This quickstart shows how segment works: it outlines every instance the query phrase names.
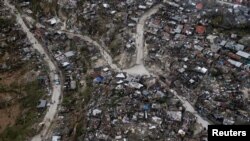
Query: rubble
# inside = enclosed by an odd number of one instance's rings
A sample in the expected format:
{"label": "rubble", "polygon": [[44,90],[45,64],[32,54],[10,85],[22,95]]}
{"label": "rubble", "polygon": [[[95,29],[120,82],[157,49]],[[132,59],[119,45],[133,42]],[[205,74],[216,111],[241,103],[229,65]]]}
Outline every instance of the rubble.
{"label": "rubble", "polygon": [[[181,136],[192,137],[191,133],[189,136],[188,126],[194,127],[195,121],[196,119],[182,108],[178,101],[172,103],[169,101],[173,101],[174,97],[171,93],[166,90],[163,85],[159,84],[155,78],[128,76],[122,77],[124,82],[119,84],[116,83],[117,77],[107,76],[108,77],[103,79],[111,79],[110,83],[95,84],[96,89],[92,93],[93,100],[90,100],[88,109],[90,110],[87,118],[88,128],[85,135],[84,140],[101,139],[105,138],[106,139],[129,140],[135,137],[139,139],[159,139],[163,137],[171,137],[176,139],[180,138],[176,135],[181,133],[179,129],[182,129]],[[146,86],[151,79],[156,80],[151,87]],[[109,86],[110,92],[102,93],[106,86]],[[106,71],[102,71],[100,75],[105,77]],[[112,76],[120,75],[124,73],[117,73]],[[122,87],[120,89],[116,89],[117,85]],[[185,125],[185,129],[181,127]],[[141,85],[140,82],[144,82]],[[182,133],[186,132],[185,135]]]}
{"label": "rubble", "polygon": [[[81,135],[77,136],[78,140],[165,140],[194,140],[198,138],[207,139],[200,131],[197,137],[194,133],[197,129],[197,119],[195,115],[199,114],[214,124],[230,125],[234,124],[249,123],[249,99],[240,90],[250,88],[250,60],[248,39],[245,35],[244,29],[249,29],[249,8],[243,6],[229,5],[222,5],[201,0],[175,0],[171,1],[163,0],[124,0],[111,2],[107,0],[97,1],[85,1],[72,0],[57,2],[68,14],[64,21],[53,15],[39,17],[39,24],[31,23],[27,20],[35,28],[34,33],[59,65],[65,77],[65,82],[59,82],[58,72],[55,72],[55,83],[64,85],[65,98],[59,113],[59,117],[65,117],[58,120],[58,128],[63,133],[65,138],[73,134],[68,130],[79,130]],[[145,40],[145,51],[143,63],[155,76],[132,75],[121,70],[133,66],[138,70],[143,67],[132,63],[136,52],[136,26],[140,20],[142,14],[158,3],[163,4],[158,12],[146,20],[144,36]],[[102,53],[96,45],[85,41],[76,36],[70,36],[70,34],[86,34],[97,40],[105,51],[110,52],[114,62],[118,62],[122,69],[118,71],[114,70],[103,61]],[[28,44],[27,47],[20,49],[25,56],[22,60],[28,60],[33,57]],[[172,93],[174,89],[181,97],[191,103],[185,107],[179,97]],[[185,108],[194,105],[198,113],[191,113]],[[7,38],[6,42],[16,42],[16,37]],[[6,70],[11,66],[2,63],[1,68]],[[25,9],[27,14],[31,15],[33,11]],[[29,8],[29,2],[22,5]],[[70,129],[66,130],[64,125],[69,125]],[[83,129],[78,129],[78,123]],[[230,29],[239,29],[241,33],[236,30]],[[65,24],[64,29],[60,27]]]}
{"label": "rubble", "polygon": [[[196,107],[201,115],[203,115],[215,123],[234,124],[239,124],[239,119],[235,120],[234,116],[239,115],[231,112],[230,104],[236,106],[236,104],[247,111],[250,109],[241,107],[243,105],[247,105],[246,99],[242,99],[242,93],[238,90],[242,89],[249,88],[249,85],[246,85],[245,81],[249,82],[250,78],[248,69],[249,63],[249,45],[242,42],[244,37],[236,32],[231,32],[231,34],[221,33],[216,30],[221,29],[220,31],[238,26],[246,23],[245,19],[250,17],[250,15],[240,11],[244,11],[249,8],[243,7],[239,7],[232,5],[222,5],[216,4],[212,6],[208,3],[193,0],[186,3],[176,3],[175,6],[171,6],[167,5],[149,19],[146,27],[146,31],[145,35],[148,52],[145,63],[151,71],[159,70],[159,74],[164,74],[162,77],[164,82],[168,83],[170,87],[175,88],[177,92],[194,104],[200,106]],[[211,16],[224,8],[232,10],[231,15],[225,17],[236,21],[231,26],[223,25],[222,27],[223,22],[219,26],[210,26],[214,22]],[[215,94],[217,98],[220,97],[219,103],[216,98],[211,102]],[[210,92],[201,95],[201,92],[206,90]],[[223,108],[225,112],[221,115],[219,114]],[[223,14],[229,14],[230,10],[228,11],[224,11]],[[225,86],[225,83],[229,83],[230,86]],[[231,85],[238,86],[236,87],[230,88]],[[242,105],[238,103],[239,101],[243,101]],[[244,122],[247,123],[249,119],[245,119]],[[241,80],[243,75],[245,80]],[[234,99],[237,94],[237,100]],[[226,82],[229,78],[230,82]],[[220,106],[216,108],[214,105]],[[239,80],[235,78],[240,77]],[[200,100],[204,98],[207,100]],[[164,35],[162,37],[158,35]],[[229,102],[229,105],[225,104]],[[234,74],[237,76],[232,76]]]}

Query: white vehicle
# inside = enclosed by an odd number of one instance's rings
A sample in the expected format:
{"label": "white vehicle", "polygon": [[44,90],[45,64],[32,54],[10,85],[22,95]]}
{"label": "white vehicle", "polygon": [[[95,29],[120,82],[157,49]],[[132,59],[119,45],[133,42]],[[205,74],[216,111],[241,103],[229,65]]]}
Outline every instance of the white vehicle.
{"label": "white vehicle", "polygon": [[55,74],[54,77],[54,81],[56,85],[60,85],[59,74]]}

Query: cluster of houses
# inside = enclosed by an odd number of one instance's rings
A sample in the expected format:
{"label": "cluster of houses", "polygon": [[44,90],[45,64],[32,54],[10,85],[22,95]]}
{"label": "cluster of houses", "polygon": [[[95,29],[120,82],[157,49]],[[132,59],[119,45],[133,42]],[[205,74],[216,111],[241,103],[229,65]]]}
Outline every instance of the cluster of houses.
{"label": "cluster of houses", "polygon": [[208,118],[215,123],[220,124],[240,124],[249,122],[249,97],[248,97],[250,85],[249,86],[250,78],[249,72],[250,62],[249,32],[243,35],[236,31],[222,33],[227,27],[216,27],[212,26],[213,16],[210,16],[223,13],[225,17],[229,16],[231,19],[235,20],[234,24],[235,28],[239,25],[249,24],[249,13],[250,9],[244,6],[237,6],[216,4],[212,7],[203,1],[193,1],[185,3],[175,3],[178,5],[172,6],[168,5],[154,15],[147,21],[145,37],[148,51],[147,57],[145,61],[148,68],[154,67],[161,71],[163,80],[194,104],[195,104],[200,114]]}

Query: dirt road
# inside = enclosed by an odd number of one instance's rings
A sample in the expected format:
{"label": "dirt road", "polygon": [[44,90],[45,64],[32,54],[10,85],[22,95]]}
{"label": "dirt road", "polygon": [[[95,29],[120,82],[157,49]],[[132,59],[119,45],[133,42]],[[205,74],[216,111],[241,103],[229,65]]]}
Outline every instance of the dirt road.
{"label": "dirt road", "polygon": [[134,67],[127,69],[123,70],[126,72],[130,74],[141,75],[148,75],[150,74],[148,70],[145,68],[143,59],[144,57],[144,30],[145,22],[149,17],[157,12],[162,5],[160,4],[158,4],[142,15],[142,16],[137,24],[136,29],[136,41],[135,39],[136,45],[136,54],[137,52],[136,61],[136,65]]}
{"label": "dirt road", "polygon": [[142,15],[141,19],[140,17],[138,24],[137,22],[136,33],[136,43],[137,55],[136,64],[139,65],[143,64],[143,59],[144,55],[143,57],[144,51],[144,28],[146,20],[158,11],[161,6],[162,8],[162,5],[160,4],[158,4]]}
{"label": "dirt road", "polygon": [[[4,0],[4,4],[11,9],[11,12],[16,16],[16,20],[19,25],[20,25],[22,30],[27,34],[27,37],[32,45],[34,49],[35,49],[41,54],[45,56],[44,59],[44,60],[47,64],[50,70],[50,78],[53,82],[55,74],[53,73],[56,71],[58,71],[55,64],[53,63],[51,58],[50,57],[39,42],[37,40],[34,36],[33,33],[31,33],[25,24],[20,14],[21,13],[18,13],[15,7],[16,6],[11,5],[8,0]],[[54,118],[57,111],[58,105],[60,102],[60,98],[62,85],[56,85],[54,82],[52,85],[53,91],[52,89],[52,94],[51,101],[52,101],[56,102],[50,106],[43,120],[44,124],[44,128],[42,130],[39,134],[32,138],[32,141],[41,141],[43,140],[42,137],[45,137],[50,126]]]}
{"label": "dirt road", "polygon": [[171,89],[170,91],[181,101],[183,105],[186,109],[186,111],[188,111],[193,114],[194,114],[197,119],[197,122],[202,125],[203,128],[207,128],[210,123],[204,119],[204,118],[200,116],[191,104],[184,98],[178,95],[177,92]]}

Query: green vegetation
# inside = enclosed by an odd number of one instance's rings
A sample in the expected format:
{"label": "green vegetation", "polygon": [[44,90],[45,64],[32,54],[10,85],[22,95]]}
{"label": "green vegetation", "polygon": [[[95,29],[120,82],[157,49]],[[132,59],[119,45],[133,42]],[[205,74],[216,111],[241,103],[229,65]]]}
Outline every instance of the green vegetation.
{"label": "green vegetation", "polygon": [[35,82],[31,82],[25,85],[24,90],[26,92],[27,96],[23,97],[21,100],[22,103],[24,108],[32,107],[36,107],[37,105],[37,103],[44,93],[44,91],[41,86],[40,87],[39,81],[33,81]]}
{"label": "green vegetation", "polygon": [[220,27],[219,28],[218,31],[219,33],[230,34],[235,33],[239,35],[240,36],[244,36],[249,35],[250,25],[246,23],[247,24],[239,24],[241,25],[234,24],[227,22],[225,21],[227,21],[223,15],[216,15],[215,17],[214,15],[211,21],[211,25],[216,28]]}
{"label": "green vegetation", "polygon": [[224,29],[222,28],[218,29],[219,34],[220,33],[223,33],[229,35],[233,33],[237,34],[238,36],[243,37],[249,35],[250,27],[250,26],[243,26],[242,24],[242,27],[236,27],[228,29]]}
{"label": "green vegetation", "polygon": [[109,47],[111,54],[113,57],[118,55],[120,51],[120,49],[122,45],[121,40],[119,39],[114,39],[111,43]]}
{"label": "green vegetation", "polygon": [[0,26],[1,30],[3,28],[5,28],[12,25],[13,23],[13,21],[12,20],[8,20],[0,18]]}
{"label": "green vegetation", "polygon": [[[76,113],[81,113],[79,114],[81,115],[76,117],[76,122],[73,123],[77,123],[73,126],[71,123],[71,128],[75,128],[76,126],[76,131],[73,137],[74,139],[72,140],[77,140],[77,136],[78,137],[82,135],[86,132],[86,123],[84,122],[86,117],[83,114],[81,114],[86,112],[85,106],[89,101],[91,97],[92,91],[94,90],[92,79],[90,76],[86,76],[86,85],[83,91],[80,91],[79,89],[78,93],[70,93],[70,92],[64,96],[63,100],[62,105],[68,108],[69,109],[73,109],[69,111],[71,116],[75,114]],[[83,100],[84,98],[84,102],[82,101],[80,102],[79,100]],[[75,112],[72,112],[73,111]]]}
{"label": "green vegetation", "polygon": [[42,11],[42,7],[40,5],[40,0],[32,0],[31,3],[31,10],[35,13],[33,14],[40,13]]}
{"label": "green vegetation", "polygon": [[89,61],[91,58],[91,52],[87,49],[85,47],[81,47],[80,51],[82,55],[79,57],[79,64],[80,62],[83,68],[83,73],[86,73],[89,67],[90,69],[91,65],[91,62]]}
{"label": "green vegetation", "polygon": [[156,101],[159,102],[161,104],[168,103],[166,102],[170,99],[166,96],[165,96],[161,98]]}
{"label": "green vegetation", "polygon": [[212,25],[217,27],[221,25],[222,24],[223,24],[224,19],[222,15],[217,15],[219,16],[215,16],[211,21],[211,23]]}
{"label": "green vegetation", "polygon": [[[55,1],[53,0],[52,2],[40,0],[31,0],[30,8],[33,13],[33,17],[37,17],[36,18],[38,21],[38,17],[41,15],[56,15],[56,12],[58,8],[57,1]],[[22,10],[20,9],[22,8],[18,7],[17,6],[18,10]]]}
{"label": "green vegetation", "polygon": [[82,95],[85,101],[85,103],[88,103],[91,97],[92,87],[89,87],[87,86],[84,91],[81,95]]}
{"label": "green vegetation", "polygon": [[37,111],[36,107],[37,103],[44,93],[44,92],[43,88],[39,85],[39,81],[35,81],[24,85],[21,89],[22,93],[25,93],[25,97],[24,95],[21,99],[20,98],[21,108],[24,109],[22,113],[13,126],[7,128],[0,136],[0,141],[21,141],[26,139],[26,137],[29,137],[35,135],[35,130],[32,129],[32,125],[37,122],[38,117],[37,115]]}
{"label": "green vegetation", "polygon": [[224,31],[227,35],[230,31],[230,33],[235,33],[242,37],[247,36],[245,35],[249,35],[250,27],[250,26],[246,27],[242,27],[236,28],[229,30],[224,30]]}
{"label": "green vegetation", "polygon": [[209,71],[212,71],[210,73],[212,77],[218,77],[222,75],[223,74],[221,70],[219,69],[213,68]]}
{"label": "green vegetation", "polygon": [[79,122],[76,127],[76,137],[78,137],[85,134],[86,130],[87,129],[82,127],[86,127],[85,126],[83,122]]}

